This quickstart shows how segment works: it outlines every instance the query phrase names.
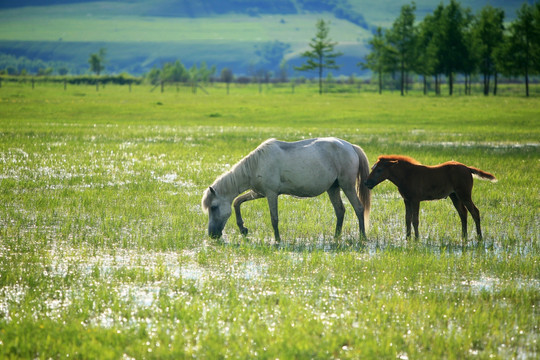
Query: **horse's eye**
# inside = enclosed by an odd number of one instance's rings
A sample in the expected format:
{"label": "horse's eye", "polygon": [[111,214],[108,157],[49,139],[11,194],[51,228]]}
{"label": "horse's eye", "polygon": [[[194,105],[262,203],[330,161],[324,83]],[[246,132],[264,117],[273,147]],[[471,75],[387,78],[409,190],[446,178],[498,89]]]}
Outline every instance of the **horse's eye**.
{"label": "horse's eye", "polygon": [[211,212],[212,211],[216,211],[218,208],[218,206],[216,205],[214,205],[210,207]]}

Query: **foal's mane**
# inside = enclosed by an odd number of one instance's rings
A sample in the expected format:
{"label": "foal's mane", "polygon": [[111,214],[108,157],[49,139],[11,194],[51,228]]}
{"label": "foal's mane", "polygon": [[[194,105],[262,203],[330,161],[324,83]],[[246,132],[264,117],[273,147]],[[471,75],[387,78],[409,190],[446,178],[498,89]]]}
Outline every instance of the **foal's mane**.
{"label": "foal's mane", "polygon": [[416,165],[420,165],[421,163],[411,157],[403,155],[382,155],[378,157],[378,161],[401,161]]}

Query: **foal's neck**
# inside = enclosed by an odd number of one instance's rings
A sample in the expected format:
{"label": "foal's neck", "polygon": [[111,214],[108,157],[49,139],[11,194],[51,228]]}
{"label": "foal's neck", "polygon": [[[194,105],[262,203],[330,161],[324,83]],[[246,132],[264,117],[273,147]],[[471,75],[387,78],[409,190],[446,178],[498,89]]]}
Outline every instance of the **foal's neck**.
{"label": "foal's neck", "polygon": [[406,174],[407,170],[418,166],[419,165],[407,162],[401,162],[396,165],[392,167],[389,175],[388,180],[390,181],[399,188],[403,188],[405,182],[407,177]]}

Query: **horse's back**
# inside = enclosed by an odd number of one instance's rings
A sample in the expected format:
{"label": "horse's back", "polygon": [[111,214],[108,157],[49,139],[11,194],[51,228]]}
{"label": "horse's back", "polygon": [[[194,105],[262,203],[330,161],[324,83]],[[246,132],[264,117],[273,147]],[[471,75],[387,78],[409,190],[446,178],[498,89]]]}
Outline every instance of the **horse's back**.
{"label": "horse's back", "polygon": [[358,166],[358,157],[352,145],[345,141],[335,138],[316,138],[291,142],[272,140],[264,143],[269,147],[265,150],[264,161],[259,163],[259,169],[260,181],[270,188],[274,188],[279,193],[286,193],[299,196],[316,196],[325,191],[345,173],[351,173],[351,181],[354,181]]}
{"label": "horse's back", "polygon": [[330,167],[341,173],[342,169],[358,168],[357,160],[358,156],[352,144],[348,143],[347,141],[332,137],[318,138],[303,140],[292,142],[275,141],[274,143],[279,149],[280,154],[278,156],[283,166],[304,167],[308,167],[325,168]]}
{"label": "horse's back", "polygon": [[276,145],[283,151],[285,155],[298,154],[303,154],[308,156],[317,154],[320,155],[326,152],[329,153],[336,153],[341,154],[348,153],[353,154],[354,150],[352,144],[344,140],[333,137],[327,137],[323,138],[317,138],[301,140],[293,142],[288,142],[276,140],[271,142]]}

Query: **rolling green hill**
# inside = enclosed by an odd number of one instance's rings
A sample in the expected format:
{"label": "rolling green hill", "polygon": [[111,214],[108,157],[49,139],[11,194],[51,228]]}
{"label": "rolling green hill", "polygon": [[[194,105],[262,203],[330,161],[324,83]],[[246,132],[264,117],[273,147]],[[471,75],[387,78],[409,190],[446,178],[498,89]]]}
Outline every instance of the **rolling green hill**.
{"label": "rolling green hill", "polygon": [[[339,44],[337,49],[345,54],[339,61],[343,68],[333,74],[359,74],[363,71],[355,65],[365,56],[367,43],[375,26],[390,26],[405,1],[382,0],[374,3],[362,0],[331,0],[325,1],[303,0],[292,1],[234,0],[226,1],[160,0],[156,1],[140,0],[109,2],[55,0],[46,2],[47,6],[25,6],[45,3],[37,0],[5,1],[0,5],[0,54],[66,63],[73,73],[87,72],[89,55],[103,47],[107,49],[106,71],[118,73],[124,71],[140,74],[167,61],[181,60],[188,67],[202,62],[222,68],[229,67],[237,74],[248,74],[264,63],[268,70],[277,71],[281,59],[287,60],[291,68],[300,62],[298,55],[306,49],[315,32],[315,21],[320,18],[331,21],[330,37]],[[437,5],[438,1],[418,0],[417,18],[421,18]],[[511,15],[522,2],[495,0],[488,3],[504,8]],[[270,62],[258,49],[277,42],[278,46]],[[485,5],[487,1],[469,1],[462,4],[476,10]]]}

